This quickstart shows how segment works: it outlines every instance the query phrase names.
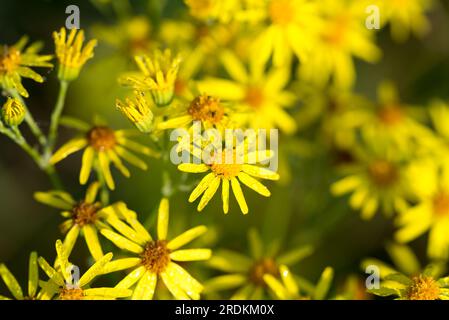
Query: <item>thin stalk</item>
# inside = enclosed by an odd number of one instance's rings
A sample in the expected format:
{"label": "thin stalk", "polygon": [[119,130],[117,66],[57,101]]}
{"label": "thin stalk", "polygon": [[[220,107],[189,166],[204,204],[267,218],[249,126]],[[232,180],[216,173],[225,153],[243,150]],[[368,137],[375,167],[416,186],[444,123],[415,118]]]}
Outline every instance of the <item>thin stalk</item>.
{"label": "thin stalk", "polygon": [[60,118],[64,107],[69,83],[66,81],[61,81],[58,96],[55,107],[52,113],[51,118],[50,128],[48,137],[48,141],[45,152],[46,156],[48,159],[55,145],[57,137]]}

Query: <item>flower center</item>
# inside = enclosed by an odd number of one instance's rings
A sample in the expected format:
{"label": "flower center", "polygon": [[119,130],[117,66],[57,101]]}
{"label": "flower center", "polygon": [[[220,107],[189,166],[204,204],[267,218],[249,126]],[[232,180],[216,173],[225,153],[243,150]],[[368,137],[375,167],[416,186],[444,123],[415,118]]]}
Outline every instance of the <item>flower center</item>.
{"label": "flower center", "polygon": [[0,57],[0,72],[3,73],[10,73],[14,71],[20,64],[21,60],[21,56],[20,51],[14,48],[15,47],[8,48],[6,45],[0,52],[1,52]]}
{"label": "flower center", "polygon": [[84,294],[82,289],[80,288],[75,288],[71,289],[65,288],[60,289],[59,298],[61,300],[83,300],[84,298]]}
{"label": "flower center", "polygon": [[399,105],[388,105],[380,108],[379,113],[378,111],[378,116],[381,122],[385,123],[384,124],[392,126],[398,124],[403,118],[403,113]]}
{"label": "flower center", "polygon": [[344,16],[339,16],[329,23],[326,29],[321,36],[324,41],[331,45],[336,46],[341,46],[344,42],[346,38],[348,19]]}
{"label": "flower center", "polygon": [[437,300],[439,297],[440,289],[436,281],[431,277],[424,276],[420,275],[412,279],[412,283],[407,290],[407,299],[412,300]]}
{"label": "flower center", "polygon": [[159,240],[155,241],[152,241],[147,244],[141,256],[142,260],[142,265],[149,271],[153,273],[159,274],[165,270],[168,265],[170,261],[170,251],[167,247],[167,241],[163,240]]}
{"label": "flower center", "polygon": [[268,9],[268,13],[270,18],[273,23],[282,25],[286,25],[290,23],[294,20],[295,14],[295,9],[291,0],[272,0],[269,5]]}
{"label": "flower center", "polygon": [[[234,151],[231,156],[230,153],[222,152],[216,155],[216,158],[221,157],[221,161],[212,161],[210,167],[212,171],[217,176],[225,178],[230,179],[237,176],[241,171],[241,164],[237,162],[236,156]],[[228,157],[225,155],[228,154]]]}
{"label": "flower center", "polygon": [[188,109],[188,113],[191,115],[194,120],[207,121],[213,123],[211,124],[216,124],[220,122],[224,117],[225,113],[223,106],[220,104],[219,99],[206,95],[202,95],[195,98],[191,103]]}
{"label": "flower center", "polygon": [[259,88],[257,87],[251,86],[247,88],[245,99],[246,103],[250,105],[252,108],[256,109],[260,108],[264,101],[264,95],[263,91]]}
{"label": "flower center", "polygon": [[387,161],[383,160],[377,160],[370,164],[368,168],[368,172],[370,177],[375,184],[379,186],[384,187],[392,185],[398,178],[398,173],[396,167],[391,163]]}
{"label": "flower center", "polygon": [[279,276],[279,273],[278,268],[274,260],[270,258],[264,258],[254,263],[254,264],[250,270],[249,276],[251,281],[258,286],[264,286],[266,285],[264,280],[263,277],[265,274],[269,274],[275,276],[275,277]]}
{"label": "flower center", "polygon": [[99,203],[96,203],[92,204],[84,202],[81,202],[77,204],[72,208],[72,218],[75,224],[76,224],[81,227],[90,224],[94,223],[97,217],[96,218],[96,213],[97,213],[100,207]]}
{"label": "flower center", "polygon": [[113,130],[107,127],[103,126],[98,126],[91,129],[87,134],[87,139],[90,145],[97,151],[106,151],[114,148],[117,142],[116,139],[115,134]]}
{"label": "flower center", "polygon": [[433,204],[434,212],[439,216],[445,216],[449,214],[449,193],[442,191],[441,190],[433,199]]}

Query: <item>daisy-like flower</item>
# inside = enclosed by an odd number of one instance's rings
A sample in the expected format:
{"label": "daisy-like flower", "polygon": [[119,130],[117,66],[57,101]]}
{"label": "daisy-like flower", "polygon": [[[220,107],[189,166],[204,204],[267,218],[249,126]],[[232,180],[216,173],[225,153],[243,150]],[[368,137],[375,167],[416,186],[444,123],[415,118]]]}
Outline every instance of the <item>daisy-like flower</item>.
{"label": "daisy-like flower", "polygon": [[151,56],[143,55],[135,56],[135,61],[140,71],[124,75],[119,80],[122,84],[130,86],[137,90],[147,92],[148,90],[151,94],[155,103],[159,106],[165,106],[171,103],[174,97],[175,83],[181,60],[179,56],[173,57],[170,50],[166,49],[165,51],[155,50]]}
{"label": "daisy-like flower", "polygon": [[93,126],[79,120],[66,121],[67,126],[71,126],[80,131],[82,135],[70,140],[54,153],[50,160],[50,164],[56,164],[70,155],[85,148],[82,159],[82,163],[79,180],[82,185],[86,184],[93,167],[98,168],[104,178],[109,189],[114,190],[115,185],[110,168],[111,163],[126,177],[130,177],[130,171],[123,165],[122,159],[143,170],[147,170],[147,164],[142,160],[129,151],[127,149],[149,156],[149,155],[158,156],[155,152],[149,148],[131,140],[127,137],[133,134],[126,130],[114,130],[104,124],[94,125]]}
{"label": "daisy-like flower", "polygon": [[130,214],[135,217],[133,213],[126,209],[125,203],[119,203],[109,206],[104,207],[100,202],[96,200],[100,184],[96,182],[88,187],[85,198],[79,201],[74,200],[72,196],[66,192],[60,191],[37,192],[33,195],[37,201],[55,208],[63,210],[61,216],[67,219],[60,226],[61,232],[66,233],[64,244],[66,252],[69,256],[80,235],[84,237],[88,248],[92,256],[96,260],[103,258],[103,251],[98,238],[98,231],[107,227],[106,220],[110,219],[111,215],[122,218],[126,215]]}
{"label": "daisy-like flower", "polygon": [[91,284],[97,276],[101,275],[105,266],[113,257],[113,253],[108,253],[100,259],[93,265],[81,276],[77,280],[76,276],[80,274],[76,272],[71,273],[77,267],[69,262],[67,252],[62,242],[57,239],[56,244],[57,259],[59,267],[55,270],[44,258],[39,257],[38,262],[41,268],[48,276],[50,280],[41,283],[42,289],[42,299],[73,300],[113,300],[117,298],[125,298],[131,296],[131,290],[120,288],[101,287],[99,288],[91,288]]}
{"label": "daisy-like flower", "polygon": [[246,299],[261,299],[266,298],[268,291],[266,276],[270,275],[275,279],[281,279],[280,267],[283,266],[281,270],[285,270],[286,266],[293,266],[313,252],[312,248],[308,246],[298,248],[280,255],[278,249],[275,245],[265,247],[257,231],[252,228],[248,233],[248,240],[250,251],[250,257],[234,251],[226,250],[217,250],[208,262],[208,266],[214,269],[227,273],[213,278],[209,280],[205,283],[205,294],[222,291],[237,290],[232,294],[231,299],[243,300]]}
{"label": "daisy-like flower", "polygon": [[249,210],[241,187],[241,183],[263,196],[268,197],[271,195],[270,191],[260,182],[256,178],[271,180],[279,180],[279,175],[275,172],[258,164],[272,157],[273,153],[268,150],[249,150],[244,141],[242,144],[243,151],[239,144],[232,149],[228,148],[212,151],[209,158],[207,155],[209,146],[201,146],[201,150],[195,146],[191,152],[195,158],[200,150],[202,163],[182,163],[177,166],[180,171],[191,173],[204,173],[209,172],[202,179],[189,196],[189,202],[193,202],[202,195],[201,199],[198,205],[197,210],[201,212],[213,197],[221,184],[222,190],[222,194],[223,210],[225,214],[229,212],[229,202],[230,186],[243,214],[247,214]]}
{"label": "daisy-like flower", "polygon": [[317,29],[321,22],[319,15],[318,3],[307,0],[265,0],[260,1],[262,14],[267,23],[254,43],[253,50],[253,58],[260,63],[265,63],[273,53],[273,63],[277,66],[285,65],[290,62],[294,53],[298,58],[306,60],[315,41]]}
{"label": "daisy-like flower", "polygon": [[29,78],[37,82],[41,83],[45,80],[43,77],[31,69],[31,67],[46,67],[50,68],[54,66],[49,61],[54,56],[50,55],[40,55],[38,54],[43,44],[36,42],[27,47],[26,46],[28,41],[27,37],[22,37],[17,43],[11,46],[3,45],[0,46],[0,86],[7,90],[16,90],[21,95],[25,97],[30,96],[22,84],[22,78]]}
{"label": "daisy-like flower", "polygon": [[[32,252],[29,258],[28,291],[28,295],[24,295],[23,290],[14,276],[4,264],[0,264],[0,275],[9,290],[15,299],[20,300],[38,300],[41,298],[41,294],[38,289],[39,277],[38,271],[37,256],[37,252]],[[10,298],[0,295],[0,300],[10,300]]]}
{"label": "daisy-like flower", "polygon": [[6,102],[3,106],[1,110],[1,120],[7,125],[11,127],[20,125],[23,121],[25,117],[26,113],[26,109],[22,103],[19,99],[9,97]]}
{"label": "daisy-like flower", "polygon": [[411,183],[411,189],[417,200],[417,205],[409,208],[400,214],[396,222],[399,228],[395,235],[396,240],[402,243],[408,242],[429,231],[427,252],[429,257],[447,259],[449,256],[449,165],[437,165],[433,160],[423,160],[412,165],[410,169]]}
{"label": "daisy-like flower", "polygon": [[290,71],[286,68],[277,68],[266,74],[264,65],[251,63],[249,72],[235,54],[225,50],[220,56],[227,71],[232,78],[232,80],[219,79],[215,78],[207,78],[198,82],[198,86],[201,92],[207,92],[224,100],[232,102],[236,104],[236,110],[242,113],[238,116],[243,118],[244,124],[248,124],[251,128],[262,129],[266,129],[279,128],[286,133],[290,134],[294,132],[296,128],[296,124],[294,120],[285,110],[286,107],[292,106],[295,100],[295,96],[290,92],[285,90],[285,86],[287,85],[290,78]]}
{"label": "daisy-like flower", "polygon": [[135,257],[124,258],[109,262],[105,269],[104,273],[127,269],[134,268],[124,279],[117,284],[116,288],[129,288],[136,284],[133,290],[132,300],[148,300],[153,298],[159,276],[172,295],[177,299],[198,299],[204,287],[176,262],[208,260],[211,255],[211,249],[178,249],[207,232],[206,226],[198,226],[188,230],[171,240],[167,239],[169,216],[169,199],[163,198],[160,204],[158,214],[157,230],[158,240],[153,239],[143,226],[134,218],[128,217],[125,222],[117,221],[111,225],[121,234],[107,229],[101,231],[103,235],[114,243],[117,247],[135,254]]}
{"label": "daisy-like flower", "polygon": [[336,182],[331,187],[332,194],[338,196],[352,192],[349,202],[350,206],[356,210],[360,210],[361,217],[367,220],[372,218],[379,209],[388,216],[404,210],[408,207],[407,200],[409,182],[408,167],[403,156],[395,152],[387,152],[374,148],[369,148],[365,150],[357,148],[354,153],[356,159],[355,163],[349,165],[346,172],[347,176]]}
{"label": "daisy-like flower", "polygon": [[358,1],[343,1],[325,0],[320,2],[320,8],[323,12],[324,17],[323,22],[318,29],[318,36],[313,51],[306,63],[301,64],[299,68],[299,73],[302,78],[311,82],[322,86],[327,84],[331,78],[337,87],[344,88],[351,87],[354,83],[356,77],[353,56],[372,63],[377,61],[381,55],[380,51],[373,42],[374,33],[366,28],[364,22],[366,15],[364,10],[360,8]]}
{"label": "daisy-like flower", "polygon": [[279,274],[282,281],[270,274],[265,274],[263,277],[265,282],[274,294],[277,299],[284,300],[302,300],[306,299],[317,300],[322,300],[327,297],[333,278],[334,273],[332,267],[327,267],[322,273],[316,286],[309,286],[308,291],[304,296],[300,291],[300,288],[293,274],[292,274],[287,266],[281,265],[279,268]]}
{"label": "daisy-like flower", "polygon": [[62,27],[59,32],[54,31],[53,36],[55,44],[55,49],[56,55],[59,61],[58,72],[58,79],[65,81],[72,81],[78,77],[81,69],[87,61],[93,57],[93,50],[97,43],[97,40],[91,40],[83,47],[84,39],[84,30],[71,29],[67,35],[66,28]]}
{"label": "daisy-like flower", "polygon": [[133,98],[126,98],[125,102],[123,102],[118,99],[116,101],[116,106],[122,113],[126,117],[135,125],[138,130],[144,133],[150,133],[153,129],[153,120],[154,116],[152,111],[145,97],[143,92],[135,91]]}
{"label": "daisy-like flower", "polygon": [[381,279],[380,288],[367,289],[368,292],[378,296],[387,297],[391,296],[401,300],[449,300],[449,277],[440,278],[444,272],[443,264],[430,264],[422,270],[418,260],[414,253],[406,246],[395,244],[388,244],[387,249],[391,257],[399,269],[399,272],[393,267],[377,259],[368,259],[362,262],[363,268],[376,266],[379,270]]}

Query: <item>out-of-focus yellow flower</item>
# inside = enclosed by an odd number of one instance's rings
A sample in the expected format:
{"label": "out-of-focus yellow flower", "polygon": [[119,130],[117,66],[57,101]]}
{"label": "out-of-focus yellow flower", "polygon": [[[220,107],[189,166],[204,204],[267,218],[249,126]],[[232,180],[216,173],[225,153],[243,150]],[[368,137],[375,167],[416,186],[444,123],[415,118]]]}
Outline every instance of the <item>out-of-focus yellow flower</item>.
{"label": "out-of-focus yellow flower", "polygon": [[294,53],[299,59],[306,61],[316,40],[317,32],[320,25],[319,8],[317,2],[306,0],[266,0],[261,2],[263,5],[263,15],[268,24],[264,27],[259,36],[254,42],[252,59],[255,59],[259,63],[265,63],[273,53],[273,63],[277,66],[281,66],[289,64]]}
{"label": "out-of-focus yellow flower", "polygon": [[61,191],[35,192],[34,196],[37,201],[55,208],[63,210],[60,215],[67,219],[60,226],[61,231],[66,234],[64,245],[67,254],[70,255],[75,244],[80,234],[84,237],[87,246],[92,256],[96,261],[103,257],[103,251],[98,238],[98,230],[108,227],[106,222],[117,217],[122,217],[130,212],[123,203],[119,203],[109,206],[104,207],[100,202],[96,201],[97,194],[100,186],[97,181],[88,187],[85,198],[80,201],[75,201],[71,195],[65,192]]}
{"label": "out-of-focus yellow flower", "polygon": [[201,92],[207,92],[220,98],[226,101],[234,102],[236,105],[236,111],[240,113],[238,117],[243,119],[243,124],[255,129],[266,129],[279,128],[286,133],[290,134],[294,132],[296,128],[296,124],[294,120],[285,110],[286,107],[290,107],[295,101],[294,93],[284,90],[290,78],[290,71],[286,68],[280,68],[274,69],[269,73],[265,74],[265,66],[258,64],[251,64],[249,73],[243,64],[231,51],[226,51],[221,54],[221,59],[232,80],[228,80],[215,78],[208,78],[198,82],[198,87]]}
{"label": "out-of-focus yellow flower", "polygon": [[[41,300],[41,293],[38,289],[39,279],[37,259],[37,252],[31,252],[29,259],[28,290],[28,294],[24,296],[23,290],[14,276],[4,264],[0,264],[0,275],[4,282],[7,287],[15,299],[20,300]],[[0,295],[0,300],[10,300],[10,298]]]}
{"label": "out-of-focus yellow flower", "polygon": [[330,267],[325,268],[321,275],[317,285],[313,287],[309,295],[302,296],[297,282],[287,266],[281,265],[279,268],[279,274],[281,281],[271,274],[268,273],[263,276],[264,281],[274,294],[277,299],[284,300],[301,300],[305,299],[322,300],[326,299],[333,279],[334,272],[332,268]]}
{"label": "out-of-focus yellow flower", "polygon": [[42,44],[38,42],[32,44],[26,48],[28,37],[22,37],[17,43],[11,46],[4,45],[0,46],[0,86],[7,90],[16,90],[21,95],[25,97],[30,96],[22,84],[22,78],[29,78],[37,82],[42,83],[45,79],[30,68],[31,67],[53,67],[53,65],[48,61],[52,59],[53,55],[39,55],[38,53],[42,47]]}
{"label": "out-of-focus yellow flower", "polygon": [[238,144],[232,150],[226,149],[221,151],[215,150],[208,150],[210,146],[202,146],[201,150],[194,148],[190,151],[194,157],[197,157],[199,152],[203,157],[208,151],[212,151],[209,159],[202,159],[203,163],[183,163],[177,166],[180,171],[191,173],[209,173],[205,175],[189,196],[189,202],[193,202],[202,196],[197,208],[201,212],[213,197],[221,184],[222,190],[223,213],[227,214],[229,210],[229,204],[230,186],[235,197],[243,214],[247,214],[249,210],[241,187],[241,183],[265,197],[269,197],[271,194],[267,187],[257,180],[256,178],[271,180],[279,180],[279,175],[275,172],[259,165],[259,163],[272,157],[274,153],[267,150],[247,150],[243,142],[243,151]]}
{"label": "out-of-focus yellow flower", "polygon": [[445,102],[440,100],[432,101],[432,102],[428,110],[432,121],[433,126],[436,131],[436,135],[435,140],[429,140],[429,147],[432,151],[435,156],[434,160],[441,159],[442,163],[449,159],[449,129],[447,125],[449,122],[449,105]]}
{"label": "out-of-focus yellow flower", "polygon": [[181,262],[207,260],[211,257],[211,249],[178,249],[204,234],[208,229],[204,226],[198,226],[188,230],[171,240],[167,238],[169,218],[169,199],[163,198],[159,207],[157,229],[158,239],[154,240],[147,231],[136,219],[128,218],[125,223],[118,223],[113,226],[119,233],[106,229],[102,230],[102,234],[120,248],[135,254],[135,257],[124,258],[113,261],[107,264],[104,273],[127,269],[134,268],[124,279],[117,284],[116,288],[127,289],[136,284],[133,290],[132,300],[147,300],[152,299],[156,289],[157,279],[161,278],[167,288],[176,299],[193,299],[198,300],[204,287],[176,262]]}
{"label": "out-of-focus yellow flower", "polygon": [[243,1],[237,0],[184,0],[185,4],[189,7],[191,15],[196,18],[203,20],[218,20],[224,23],[229,22],[241,8],[241,2]]}
{"label": "out-of-focus yellow flower", "polygon": [[39,257],[38,262],[41,268],[48,276],[50,280],[41,283],[42,289],[42,299],[45,300],[54,298],[58,300],[113,300],[117,298],[125,298],[131,295],[131,290],[120,288],[100,287],[102,288],[92,288],[91,284],[96,277],[102,274],[104,267],[113,257],[112,253],[106,254],[93,265],[78,279],[75,278],[76,272],[72,273],[74,265],[68,261],[69,256],[62,242],[58,239],[56,242],[57,262],[59,267],[55,270],[44,258]]}
{"label": "out-of-focus yellow flower", "polygon": [[376,0],[372,1],[370,0],[369,4],[378,5],[381,17],[381,22],[390,24],[391,33],[394,39],[399,42],[404,42],[409,36],[411,32],[418,36],[422,36],[431,28],[427,17],[426,16],[426,12],[430,10],[435,2],[434,0],[410,0],[406,1],[398,0]]}
{"label": "out-of-focus yellow flower", "polygon": [[352,193],[349,202],[350,206],[356,210],[360,210],[362,219],[371,219],[379,209],[388,216],[404,210],[408,207],[407,200],[409,181],[409,176],[407,173],[407,159],[402,155],[392,152],[386,152],[375,148],[364,150],[359,149],[354,152],[356,158],[356,162],[347,167],[346,177],[334,183],[331,187],[331,193],[338,196],[348,193]]}
{"label": "out-of-focus yellow flower", "polygon": [[373,37],[374,33],[366,28],[364,24],[365,12],[361,10],[357,1],[343,1],[325,0],[319,2],[320,8],[323,12],[323,22],[318,29],[318,36],[313,48],[313,54],[311,54],[305,63],[300,64],[299,69],[300,78],[322,86],[326,85],[331,79],[337,87],[344,88],[351,87],[354,83],[356,77],[353,56],[372,63],[377,61],[380,57],[381,53],[377,46],[373,42]]}
{"label": "out-of-focus yellow flower", "polygon": [[72,126],[81,131],[82,135],[70,140],[54,153],[50,160],[50,164],[56,164],[70,155],[80,150],[85,149],[82,159],[82,164],[79,179],[82,185],[86,184],[94,166],[99,169],[105,180],[107,185],[111,190],[115,189],[115,185],[110,168],[111,163],[126,177],[130,177],[130,171],[123,165],[122,159],[143,170],[147,170],[147,164],[142,160],[129,151],[127,149],[149,156],[157,156],[157,153],[147,147],[128,139],[132,133],[126,130],[114,130],[105,125],[96,125],[92,126],[79,120],[70,122]]}
{"label": "out-of-focus yellow flower", "polygon": [[313,251],[312,247],[306,246],[294,249],[283,254],[279,254],[278,249],[273,246],[264,246],[259,234],[255,229],[251,229],[248,233],[248,239],[250,251],[250,257],[234,251],[226,250],[217,250],[208,262],[208,266],[228,274],[218,276],[208,280],[205,284],[205,293],[211,293],[221,291],[237,289],[230,299],[242,300],[247,299],[262,299],[267,298],[268,289],[267,291],[266,275],[270,275],[276,279],[281,279],[280,266],[292,266],[311,254]]}
{"label": "out-of-focus yellow flower", "polygon": [[168,49],[164,51],[155,50],[151,56],[145,55],[140,55],[135,57],[135,60],[139,68],[141,73],[134,73],[122,76],[119,80],[122,84],[130,86],[137,90],[146,92],[148,90],[151,94],[155,103],[159,106],[166,106],[172,102],[174,95],[175,83],[181,60],[180,56],[172,57],[172,52]]}
{"label": "out-of-focus yellow flower", "polygon": [[437,164],[433,160],[427,159],[413,163],[410,169],[411,182],[410,186],[418,201],[417,205],[405,210],[398,218],[396,222],[399,228],[395,235],[396,240],[403,243],[408,242],[429,231],[428,245],[427,250],[428,256],[432,258],[443,258],[445,259],[449,257],[449,166],[445,164],[441,166]]}
{"label": "out-of-focus yellow flower", "polygon": [[87,61],[93,57],[93,50],[97,43],[97,40],[90,40],[83,49],[84,37],[84,30],[71,29],[68,35],[66,30],[63,26],[59,32],[54,31],[53,36],[55,44],[55,49],[56,55],[59,61],[58,72],[58,78],[63,81],[71,81],[77,78],[81,69]]}
{"label": "out-of-focus yellow flower", "polygon": [[133,99],[131,98],[126,98],[125,102],[123,102],[118,99],[116,101],[116,106],[122,113],[126,117],[135,125],[138,130],[144,133],[150,133],[153,129],[153,120],[154,116],[152,111],[145,97],[143,92],[135,91]]}
{"label": "out-of-focus yellow flower", "polygon": [[17,126],[22,123],[24,119],[26,114],[26,110],[22,103],[19,99],[13,98],[8,98],[6,103],[3,106],[1,110],[1,118],[4,123],[9,126]]}

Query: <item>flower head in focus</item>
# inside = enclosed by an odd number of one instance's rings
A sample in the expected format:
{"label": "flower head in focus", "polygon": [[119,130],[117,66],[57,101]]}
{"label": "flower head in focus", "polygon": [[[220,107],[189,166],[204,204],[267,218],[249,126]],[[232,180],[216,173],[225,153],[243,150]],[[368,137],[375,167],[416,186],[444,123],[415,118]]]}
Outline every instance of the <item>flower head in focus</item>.
{"label": "flower head in focus", "polygon": [[153,120],[154,116],[148,102],[145,97],[143,92],[135,91],[133,98],[126,98],[125,102],[123,102],[118,99],[116,101],[116,106],[122,113],[126,117],[135,125],[138,130],[144,133],[150,133],[153,129]]}
{"label": "flower head in focus", "polygon": [[[189,198],[189,202],[193,202],[201,196],[202,196],[197,208],[201,212],[213,197],[221,184],[222,192],[223,212],[226,214],[229,210],[229,203],[230,187],[236,199],[243,214],[247,214],[249,210],[241,187],[241,183],[265,197],[269,197],[271,194],[267,187],[257,180],[256,178],[271,180],[279,180],[279,174],[267,168],[260,166],[259,163],[266,161],[274,155],[270,150],[250,150],[248,142],[251,138],[235,146],[231,149],[227,147],[222,150],[209,150],[210,144],[205,146],[198,147],[194,146],[191,150],[192,156],[201,159],[202,163],[182,163],[177,167],[181,171],[191,173],[207,173],[191,193]],[[209,156],[206,152],[210,152]]]}
{"label": "flower head in focus", "polygon": [[55,44],[55,49],[56,55],[59,61],[58,72],[58,78],[63,81],[72,81],[78,77],[81,69],[87,61],[93,57],[93,50],[97,43],[97,40],[90,40],[83,48],[84,40],[84,30],[71,29],[67,35],[66,28],[62,27],[59,32],[54,31],[53,36]]}
{"label": "flower head in focus", "polygon": [[90,184],[86,192],[85,198],[79,201],[74,200],[72,196],[66,192],[60,191],[37,192],[33,195],[37,201],[55,208],[63,210],[61,214],[66,220],[60,226],[61,231],[66,234],[64,242],[66,252],[69,256],[79,236],[83,236],[91,255],[96,260],[103,258],[103,251],[98,236],[98,231],[107,227],[107,221],[111,221],[116,217],[121,218],[126,214],[132,214],[126,207],[124,203],[119,203],[108,206],[103,206],[100,202],[96,200],[100,184],[97,182]]}
{"label": "flower head in focus", "polygon": [[160,201],[158,214],[157,231],[158,239],[153,239],[147,231],[136,219],[128,218],[125,223],[118,223],[112,226],[120,233],[106,229],[102,230],[102,234],[118,247],[135,255],[134,257],[118,259],[109,263],[104,271],[106,273],[132,268],[134,269],[121,281],[117,284],[116,288],[128,289],[134,285],[132,299],[139,300],[147,300],[152,299],[155,292],[159,276],[172,295],[177,299],[193,299],[198,300],[204,287],[176,262],[198,261],[210,259],[211,249],[180,249],[180,248],[206,232],[207,228],[203,226],[198,226],[188,230],[171,240],[167,239],[169,216],[169,200],[165,198]]}
{"label": "flower head in focus", "polygon": [[156,105],[163,106],[170,104],[174,97],[175,83],[181,60],[179,56],[173,57],[171,51],[168,49],[164,51],[155,50],[152,55],[143,55],[135,56],[135,61],[141,73],[134,73],[122,76],[119,80],[122,84],[130,86],[137,90],[145,92],[149,91],[151,94]]}
{"label": "flower head in focus", "polygon": [[[30,254],[29,260],[28,289],[26,296],[18,282],[14,276],[4,264],[0,264],[0,275],[9,290],[15,299],[20,300],[37,300],[41,299],[41,294],[38,289],[39,277],[38,271],[37,254],[35,251]],[[0,300],[9,300],[10,298],[0,295]]]}
{"label": "flower head in focus", "polygon": [[81,131],[81,136],[74,138],[66,143],[58,150],[53,155],[50,160],[50,164],[56,164],[70,155],[80,150],[85,149],[83,154],[79,180],[82,185],[86,184],[88,180],[93,167],[100,171],[105,180],[107,185],[111,190],[115,189],[115,185],[110,168],[111,163],[126,177],[130,177],[130,171],[123,165],[122,159],[143,170],[147,170],[147,164],[127,149],[146,155],[157,155],[153,150],[127,138],[133,134],[126,130],[119,130],[115,131],[106,125],[102,124],[92,126],[79,120],[68,119],[67,126],[71,126]]}
{"label": "flower head in focus", "polygon": [[60,240],[56,240],[56,246],[58,268],[54,269],[43,257],[39,257],[38,262],[41,268],[48,276],[49,280],[41,283],[42,289],[42,299],[48,300],[53,298],[59,300],[113,300],[117,298],[125,298],[131,296],[131,291],[126,289],[104,287],[96,288],[92,288],[92,283],[96,277],[102,274],[104,267],[113,257],[112,253],[106,254],[87,270],[79,279],[75,278],[76,273],[71,273],[75,266],[70,263],[68,259],[69,257],[63,244]]}
{"label": "flower head in focus", "polygon": [[54,66],[49,61],[54,57],[51,55],[39,55],[38,53],[42,47],[42,44],[38,42],[34,43],[27,47],[26,46],[28,41],[27,37],[22,37],[17,43],[11,46],[3,45],[0,48],[0,86],[6,90],[16,90],[21,95],[25,97],[30,96],[22,84],[22,78],[29,78],[37,82],[41,83],[45,80],[43,77],[31,69],[31,67],[45,67],[50,68]]}

